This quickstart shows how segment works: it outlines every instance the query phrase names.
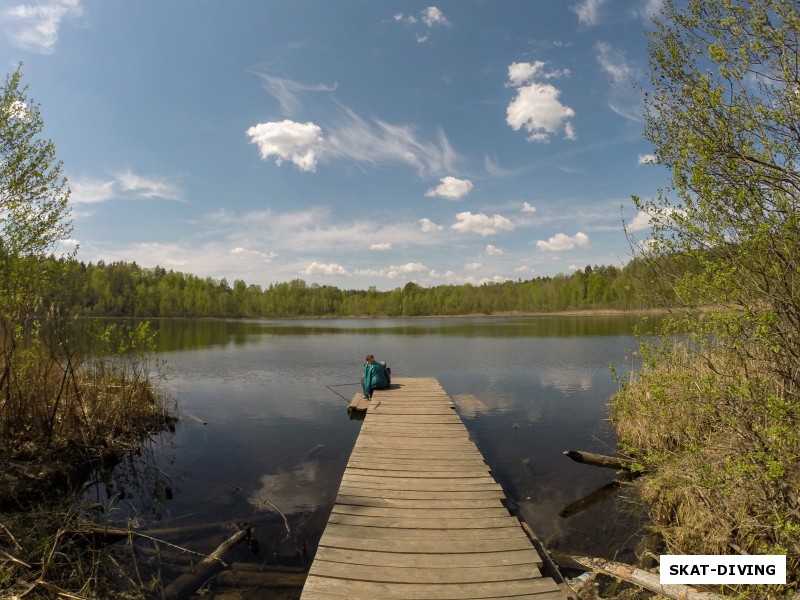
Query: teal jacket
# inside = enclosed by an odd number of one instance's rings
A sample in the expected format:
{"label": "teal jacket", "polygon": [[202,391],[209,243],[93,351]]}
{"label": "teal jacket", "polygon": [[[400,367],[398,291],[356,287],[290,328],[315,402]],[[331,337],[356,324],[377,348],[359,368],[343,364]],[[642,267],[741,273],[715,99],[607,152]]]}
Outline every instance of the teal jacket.
{"label": "teal jacket", "polygon": [[388,382],[384,366],[377,362],[371,364],[367,362],[364,366],[364,390],[367,395],[370,396],[374,390],[384,388],[388,386]]}

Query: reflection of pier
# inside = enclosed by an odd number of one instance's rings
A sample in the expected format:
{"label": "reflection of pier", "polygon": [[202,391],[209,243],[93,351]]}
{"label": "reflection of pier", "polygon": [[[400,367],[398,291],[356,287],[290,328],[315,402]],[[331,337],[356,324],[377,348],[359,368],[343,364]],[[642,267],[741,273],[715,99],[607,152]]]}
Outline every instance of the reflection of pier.
{"label": "reflection of pier", "polygon": [[434,378],[393,379],[392,389],[375,392],[344,474],[337,498],[304,587],[302,599],[331,598],[488,598],[521,597],[551,600],[566,598],[553,579],[543,577],[539,569],[542,562],[517,518],[511,515],[503,503],[505,497],[466,430],[449,397]]}

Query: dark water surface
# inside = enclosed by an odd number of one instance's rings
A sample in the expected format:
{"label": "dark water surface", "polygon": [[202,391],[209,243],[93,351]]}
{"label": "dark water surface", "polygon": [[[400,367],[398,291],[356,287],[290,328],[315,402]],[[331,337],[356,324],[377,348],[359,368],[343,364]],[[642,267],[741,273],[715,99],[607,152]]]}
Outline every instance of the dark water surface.
{"label": "dark water surface", "polygon": [[166,388],[178,400],[181,419],[175,433],[161,438],[128,469],[121,464],[114,483],[91,492],[103,502],[111,504],[111,517],[141,528],[175,529],[175,543],[207,552],[225,537],[226,521],[252,521],[261,547],[256,555],[244,547],[236,549],[235,561],[307,567],[316,549],[362,421],[349,419],[345,406],[356,392],[365,353],[387,361],[395,377],[436,377],[447,393],[456,399],[460,416],[514,506],[549,547],[608,557],[630,555],[642,526],[634,508],[618,493],[571,516],[559,516],[566,507],[614,479],[614,471],[576,464],[561,454],[567,448],[614,454],[615,438],[607,422],[607,401],[617,388],[609,369],[610,362],[622,372],[630,368],[637,344],[632,332],[639,316],[499,317],[271,321],[177,320],[155,321],[160,356],[172,369]]}

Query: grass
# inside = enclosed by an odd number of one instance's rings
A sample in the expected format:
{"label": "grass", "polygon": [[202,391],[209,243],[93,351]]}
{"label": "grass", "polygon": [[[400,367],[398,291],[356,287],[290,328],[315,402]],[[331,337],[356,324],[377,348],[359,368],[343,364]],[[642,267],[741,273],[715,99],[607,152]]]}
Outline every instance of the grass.
{"label": "grass", "polygon": [[[0,546],[0,597],[6,590],[30,598],[59,596],[85,598],[112,597],[117,587],[134,591],[111,553],[77,534],[88,515],[79,509],[78,494],[92,471],[112,464],[139,449],[144,439],[174,425],[175,406],[160,389],[163,371],[153,358],[153,339],[146,324],[97,326],[86,336],[76,336],[70,324],[50,323],[45,334],[42,327],[21,344],[8,335],[0,349]],[[84,338],[92,341],[78,350],[74,340]]]}
{"label": "grass", "polygon": [[654,528],[661,535],[670,554],[787,554],[787,586],[744,586],[723,591],[749,598],[785,598],[797,593],[800,576],[800,405],[796,390],[764,375],[767,357],[751,354],[744,362],[727,349],[711,344],[689,344],[670,341],[659,347],[643,347],[644,363],[640,372],[625,381],[612,401],[612,414],[622,451],[634,457],[645,474],[635,482],[636,493],[649,505]]}

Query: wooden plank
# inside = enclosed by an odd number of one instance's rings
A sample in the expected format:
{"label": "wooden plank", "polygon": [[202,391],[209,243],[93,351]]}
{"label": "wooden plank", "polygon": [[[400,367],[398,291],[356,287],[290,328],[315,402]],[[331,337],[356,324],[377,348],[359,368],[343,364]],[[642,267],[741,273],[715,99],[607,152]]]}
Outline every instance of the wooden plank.
{"label": "wooden plank", "polygon": [[331,547],[325,550],[325,560],[351,565],[374,566],[393,566],[402,565],[409,568],[448,569],[479,567],[522,565],[529,565],[538,568],[540,564],[539,555],[531,548],[505,551],[435,554],[412,552],[380,551]]}
{"label": "wooden plank", "polygon": [[379,598],[392,600],[396,599],[423,598],[447,600],[522,597],[532,598],[538,600],[565,599],[557,585],[550,579],[538,578],[505,582],[462,584],[441,584],[437,585],[408,583],[404,584],[393,582],[389,583],[369,582],[357,580],[309,576],[302,598],[325,598],[326,596],[305,595],[306,588],[311,592],[326,594],[333,594],[353,599],[366,598],[370,599]]}
{"label": "wooden plank", "polygon": [[396,566],[371,565],[369,568],[354,570],[350,564],[325,559],[315,558],[309,575],[355,579],[363,581],[393,583],[450,584],[490,583],[541,578],[541,574],[538,568],[532,564],[499,565],[470,567],[464,567],[460,569]]}
{"label": "wooden plank", "polygon": [[329,528],[335,534],[341,537],[355,537],[361,539],[400,540],[417,540],[437,541],[441,552],[444,546],[448,548],[451,542],[464,542],[468,541],[475,546],[474,551],[480,551],[480,545],[487,541],[502,539],[524,539],[530,547],[530,541],[524,537],[520,537],[521,532],[518,523],[508,523],[504,526],[487,529],[470,528],[466,529],[452,529],[444,537],[441,530],[434,529],[394,528],[342,523],[331,521],[327,526],[322,540],[324,540]]}
{"label": "wooden plank", "polygon": [[320,547],[354,550],[361,550],[373,553],[385,552],[389,556],[398,553],[414,553],[420,555],[427,555],[445,556],[455,560],[462,554],[472,554],[486,557],[495,554],[502,556],[506,554],[521,551],[528,552],[533,551],[534,563],[541,568],[542,560],[532,547],[528,539],[515,536],[460,540],[449,539],[446,546],[447,554],[443,555],[442,550],[441,536],[434,539],[420,539],[374,538],[351,535],[341,535],[335,532],[326,532],[319,544]]}
{"label": "wooden plank", "polygon": [[383,496],[373,497],[361,495],[345,495],[340,492],[336,499],[336,504],[357,506],[436,509],[441,508],[451,509],[468,508],[506,508],[497,497],[485,498],[447,499],[438,498],[420,499],[388,498]]}
{"label": "wooden plank", "polygon": [[426,598],[433,599],[504,598],[532,598],[542,600],[564,600],[564,595],[552,579],[542,577],[539,569],[542,562],[516,517],[512,516],[503,503],[505,496],[469,435],[452,402],[434,378],[398,378],[389,390],[376,390],[346,468],[335,503],[303,589],[302,600],[345,598]]}
{"label": "wooden plank", "polygon": [[503,506],[495,507],[444,508],[416,507],[378,507],[344,504],[337,504],[332,511],[332,514],[344,514],[377,517],[413,519],[468,519],[482,517],[508,517],[508,511]]}

